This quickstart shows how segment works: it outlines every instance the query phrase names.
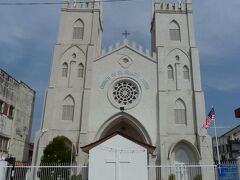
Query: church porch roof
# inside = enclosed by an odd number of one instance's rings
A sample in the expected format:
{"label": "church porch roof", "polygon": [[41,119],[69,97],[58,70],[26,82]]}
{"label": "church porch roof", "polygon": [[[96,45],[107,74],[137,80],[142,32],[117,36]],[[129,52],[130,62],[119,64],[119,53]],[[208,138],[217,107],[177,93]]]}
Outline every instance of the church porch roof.
{"label": "church porch roof", "polygon": [[82,147],[81,148],[84,152],[88,153],[90,150],[106,141],[117,135],[119,135],[139,145],[147,149],[149,153],[153,153],[156,148],[156,147],[139,141],[121,132],[117,131],[97,141]]}

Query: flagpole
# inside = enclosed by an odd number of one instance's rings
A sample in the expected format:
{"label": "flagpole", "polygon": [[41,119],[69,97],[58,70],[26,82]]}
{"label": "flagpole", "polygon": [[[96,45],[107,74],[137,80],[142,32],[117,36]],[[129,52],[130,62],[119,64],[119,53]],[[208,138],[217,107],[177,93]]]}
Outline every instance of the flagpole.
{"label": "flagpole", "polygon": [[215,120],[217,119],[214,119],[214,125],[215,137],[217,149],[217,154],[218,162],[219,166],[221,164],[220,159],[219,148],[218,141],[217,132]]}

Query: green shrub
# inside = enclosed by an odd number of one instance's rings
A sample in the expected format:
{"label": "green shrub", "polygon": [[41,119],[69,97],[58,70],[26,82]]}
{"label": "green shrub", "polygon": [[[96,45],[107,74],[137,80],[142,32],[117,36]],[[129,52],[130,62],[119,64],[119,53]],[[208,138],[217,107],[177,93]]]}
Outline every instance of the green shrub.
{"label": "green shrub", "polygon": [[168,180],[176,180],[175,174],[170,174],[168,178]]}
{"label": "green shrub", "polygon": [[71,180],[82,180],[82,176],[80,175],[73,175],[71,178]]}
{"label": "green shrub", "polygon": [[197,175],[192,179],[195,180],[202,180],[202,176],[201,175]]}

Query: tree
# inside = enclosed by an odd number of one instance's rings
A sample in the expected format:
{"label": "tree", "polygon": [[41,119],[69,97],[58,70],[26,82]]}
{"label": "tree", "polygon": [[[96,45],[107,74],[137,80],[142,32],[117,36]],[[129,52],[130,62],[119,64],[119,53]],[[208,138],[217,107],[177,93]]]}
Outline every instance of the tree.
{"label": "tree", "polygon": [[68,143],[66,138],[63,136],[57,136],[47,145],[43,152],[43,155],[41,159],[41,164],[48,163],[70,163],[71,161],[71,156],[73,162],[75,159],[75,155],[73,155],[72,150],[72,145]]}
{"label": "tree", "polygon": [[[75,160],[75,156],[72,152],[72,144],[63,136],[57,136],[47,145],[43,152],[43,155],[41,159],[41,166],[48,165],[53,166],[68,165]],[[70,173],[70,168],[61,168],[53,167],[47,168],[41,167],[38,172],[38,177],[42,180],[50,180],[59,178],[64,177],[69,177]],[[71,158],[72,156],[72,160],[71,162]]]}

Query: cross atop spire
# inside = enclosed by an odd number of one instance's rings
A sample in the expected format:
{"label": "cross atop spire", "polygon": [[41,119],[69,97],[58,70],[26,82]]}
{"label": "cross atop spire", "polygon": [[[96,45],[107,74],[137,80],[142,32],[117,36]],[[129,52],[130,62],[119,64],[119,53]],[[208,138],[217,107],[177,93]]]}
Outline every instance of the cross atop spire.
{"label": "cross atop spire", "polygon": [[125,39],[128,39],[128,36],[131,34],[126,30],[121,34],[124,35]]}

